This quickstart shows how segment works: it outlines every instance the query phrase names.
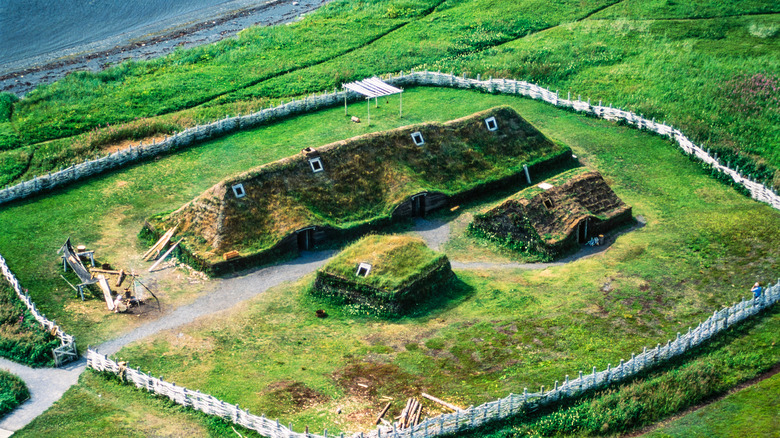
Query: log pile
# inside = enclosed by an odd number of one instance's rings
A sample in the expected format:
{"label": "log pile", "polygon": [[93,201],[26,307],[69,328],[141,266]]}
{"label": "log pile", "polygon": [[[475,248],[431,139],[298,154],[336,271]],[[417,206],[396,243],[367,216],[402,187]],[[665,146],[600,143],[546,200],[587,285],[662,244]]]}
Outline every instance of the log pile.
{"label": "log pile", "polygon": [[398,426],[402,429],[412,427],[419,423],[422,407],[420,401],[413,397],[407,400],[407,403],[400,416],[396,417]]}

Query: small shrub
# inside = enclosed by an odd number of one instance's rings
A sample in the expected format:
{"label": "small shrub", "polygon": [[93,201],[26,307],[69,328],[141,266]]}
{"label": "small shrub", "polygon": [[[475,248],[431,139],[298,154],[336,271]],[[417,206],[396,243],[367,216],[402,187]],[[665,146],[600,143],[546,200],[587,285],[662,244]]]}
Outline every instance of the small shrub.
{"label": "small shrub", "polygon": [[0,123],[9,122],[13,114],[13,105],[20,99],[15,95],[10,93],[4,92],[0,92]]}
{"label": "small shrub", "polygon": [[60,345],[59,338],[44,330],[18,298],[13,290],[4,281],[0,286],[0,355],[17,362],[33,366],[50,366],[54,364],[52,350]]}
{"label": "small shrub", "polygon": [[21,140],[19,136],[13,128],[12,123],[0,123],[0,151],[13,149],[17,148],[21,146]]}
{"label": "small shrub", "polygon": [[4,370],[0,370],[0,417],[3,416],[17,407],[17,406],[30,397],[29,391],[22,379]]}

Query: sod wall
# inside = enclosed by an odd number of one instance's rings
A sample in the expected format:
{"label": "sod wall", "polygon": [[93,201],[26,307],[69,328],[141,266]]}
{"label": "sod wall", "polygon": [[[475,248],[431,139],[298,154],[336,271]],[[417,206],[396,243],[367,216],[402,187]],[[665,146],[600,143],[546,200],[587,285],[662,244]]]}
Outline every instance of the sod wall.
{"label": "sod wall", "polygon": [[449,259],[443,255],[425,269],[409,279],[399,288],[392,290],[385,290],[361,283],[353,279],[347,278],[322,270],[318,271],[313,289],[313,295],[329,298],[335,298],[341,301],[366,305],[375,311],[378,315],[391,316],[399,316],[405,314],[414,306],[425,301],[435,293],[448,286],[454,277]]}

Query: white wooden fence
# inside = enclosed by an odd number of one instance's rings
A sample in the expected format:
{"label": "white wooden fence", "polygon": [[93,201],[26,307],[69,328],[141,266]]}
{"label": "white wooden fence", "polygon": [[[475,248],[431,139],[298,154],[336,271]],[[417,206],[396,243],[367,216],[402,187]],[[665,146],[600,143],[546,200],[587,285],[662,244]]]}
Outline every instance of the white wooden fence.
{"label": "white wooden fence", "polygon": [[19,282],[13,273],[7,265],[5,260],[0,254],[0,269],[3,275],[13,288],[19,298],[26,306],[36,320],[42,325],[43,329],[55,334],[61,340],[61,345],[52,351],[56,367],[78,358],[78,354],[74,337],[64,332],[61,327],[56,324],[56,322],[48,319],[38,311],[34,303],[27,292],[21,288]]}
{"label": "white wooden fence", "polygon": [[[556,381],[551,390],[545,391],[543,386],[539,392],[528,392],[527,388],[520,394],[515,394],[461,411],[426,419],[416,426],[404,429],[382,426],[368,432],[354,433],[353,437],[427,438],[449,434],[483,425],[489,422],[506,418],[525,410],[533,409],[552,404],[563,399],[575,397],[586,391],[628,379],[647,369],[667,361],[706,341],[718,333],[735,324],[748,318],[780,301],[780,278],[777,284],[767,288],[758,299],[745,300],[716,312],[705,321],[683,335],[678,332],[675,339],[651,349],[644,348],[640,354],[632,354],[628,361],[621,360],[617,366],[608,365],[605,370],[599,371],[594,366],[588,374],[581,371],[573,380],[567,374],[562,382]],[[216,415],[271,438],[328,437],[327,431],[322,435],[307,432],[293,432],[292,425],[282,426],[279,421],[251,414],[238,406],[219,400],[212,396],[184,388],[133,369],[125,367],[90,348],[87,352],[87,366],[98,371],[114,373],[136,386],[169,398],[174,402],[212,415]]]}
{"label": "white wooden fence", "polygon": [[[158,143],[127,148],[96,159],[73,165],[60,171],[37,177],[10,187],[0,190],[0,204],[32,195],[39,192],[66,185],[83,178],[162,154],[175,148],[186,146],[293,115],[322,109],[340,104],[344,99],[355,100],[362,98],[355,92],[336,91],[304,97],[244,116],[227,117],[209,124],[186,129]],[[557,93],[528,82],[506,79],[495,79],[481,80],[479,74],[476,79],[437,72],[412,72],[408,73],[390,74],[382,79],[397,86],[409,86],[422,85],[482,90],[487,92],[520,95],[543,101],[559,107],[569,108],[608,120],[617,121],[622,120],[638,129],[645,129],[670,138],[684,151],[730,176],[735,182],[747,188],[754,199],[767,203],[780,210],[780,197],[775,191],[720,163],[717,158],[692,142],[678,130],[671,126],[646,119],[632,112],[601,105],[592,105],[590,101],[574,100],[569,96],[564,100]]]}

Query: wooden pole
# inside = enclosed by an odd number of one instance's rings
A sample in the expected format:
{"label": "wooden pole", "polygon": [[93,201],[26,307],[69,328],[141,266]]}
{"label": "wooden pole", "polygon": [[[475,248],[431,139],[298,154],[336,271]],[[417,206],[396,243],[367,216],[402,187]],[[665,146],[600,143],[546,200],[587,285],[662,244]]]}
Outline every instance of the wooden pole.
{"label": "wooden pole", "polygon": [[370,126],[370,98],[367,98],[367,126]]}
{"label": "wooden pole", "polygon": [[92,268],[94,269],[90,269],[91,274],[92,273],[96,272],[99,273],[116,274],[116,275],[120,274],[120,271],[114,270],[108,270],[96,268]]}
{"label": "wooden pole", "polygon": [[117,279],[115,287],[120,287],[124,279],[125,275],[125,274],[124,270],[120,270],[118,279]]}
{"label": "wooden pole", "polygon": [[392,404],[392,402],[388,402],[378,416],[375,422],[375,425],[379,425],[379,424],[384,416],[387,412]]}
{"label": "wooden pole", "polygon": [[421,393],[421,396],[432,401],[433,401],[454,411],[462,411],[463,409],[454,405],[453,405],[435,397],[425,393]]}
{"label": "wooden pole", "polygon": [[168,233],[168,231],[166,231],[155,243],[152,247],[143,254],[142,259],[146,259],[163,240]]}
{"label": "wooden pole", "polygon": [[[70,287],[74,289],[74,291],[79,291],[79,289],[78,289],[64,277],[65,276],[60,275],[66,282]],[[83,301],[83,298],[82,299]]]}
{"label": "wooden pole", "polygon": [[169,242],[176,230],[177,230],[178,226],[175,226],[167,231],[155,244],[142,258],[145,261],[152,258],[156,257],[160,252],[165,245]]}
{"label": "wooden pole", "polygon": [[181,242],[184,238],[181,238],[151,267],[149,268],[148,272],[151,272],[170,255],[173,251]]}

